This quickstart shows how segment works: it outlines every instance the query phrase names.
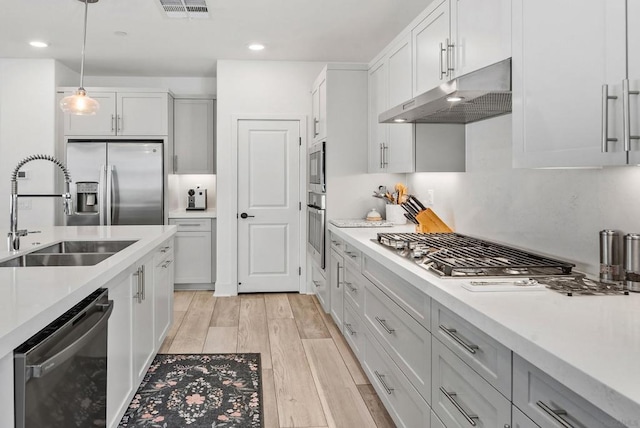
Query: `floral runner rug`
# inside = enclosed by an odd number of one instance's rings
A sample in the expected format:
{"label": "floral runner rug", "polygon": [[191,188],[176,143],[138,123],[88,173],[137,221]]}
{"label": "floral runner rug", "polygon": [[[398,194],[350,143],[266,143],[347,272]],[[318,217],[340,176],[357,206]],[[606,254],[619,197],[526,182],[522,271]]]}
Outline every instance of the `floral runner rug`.
{"label": "floral runner rug", "polygon": [[156,356],[121,421],[118,427],[173,428],[185,427],[200,428],[263,428],[260,353],[238,353],[234,354],[160,354]]}

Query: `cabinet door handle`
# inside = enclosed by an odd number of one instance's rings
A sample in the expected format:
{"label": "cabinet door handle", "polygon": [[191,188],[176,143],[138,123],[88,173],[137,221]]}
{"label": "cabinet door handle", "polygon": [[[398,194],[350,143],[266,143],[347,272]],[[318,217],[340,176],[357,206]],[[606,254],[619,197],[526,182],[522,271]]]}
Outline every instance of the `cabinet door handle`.
{"label": "cabinet door handle", "polygon": [[160,250],[162,253],[166,253],[171,247],[170,246],[166,246],[164,247]]}
{"label": "cabinet door handle", "polygon": [[141,300],[146,300],[146,284],[145,271],[145,267],[143,264],[140,269],[141,269],[141,289],[142,291],[141,296]]}
{"label": "cabinet door handle", "polygon": [[446,334],[459,344],[466,350],[471,354],[475,354],[480,347],[474,344],[469,344],[464,341],[461,337],[457,335],[457,330],[452,328],[448,328],[443,325],[439,325],[439,328]]}
{"label": "cabinet door handle", "polygon": [[616,138],[609,138],[608,133],[608,101],[617,99],[617,96],[608,96],[608,85],[604,84],[602,87],[602,126],[602,130],[601,151],[604,153],[608,152],[608,142],[615,142],[619,140]]}
{"label": "cabinet door handle", "polygon": [[349,333],[350,335],[354,335],[357,333],[351,328],[351,324],[348,323],[344,323],[345,328]]}
{"label": "cabinet door handle", "polygon": [[446,52],[446,49],[444,47],[442,42],[440,42],[439,45],[439,68],[440,73],[439,80],[443,80],[443,78],[447,73],[447,71],[444,71],[443,68],[444,63],[443,58],[443,52]]}
{"label": "cabinet door handle", "polygon": [[632,139],[636,140],[640,139],[640,136],[631,136],[630,131],[631,133],[630,124],[631,126],[630,113],[630,95],[636,95],[640,94],[640,91],[629,91],[629,79],[624,79],[622,83],[623,91],[623,127],[624,149],[627,152],[631,151],[631,141]]}
{"label": "cabinet door handle", "polygon": [[115,131],[115,115],[112,114],[111,117],[111,130],[112,132]]}
{"label": "cabinet door handle", "polygon": [[177,224],[177,226],[182,227],[200,227],[203,225],[198,223],[194,223],[192,224]]}
{"label": "cabinet door handle", "polygon": [[142,293],[141,284],[141,276],[142,276],[140,267],[138,267],[136,271],[133,275],[136,276],[136,285],[137,289],[135,295],[132,297],[136,299],[138,303],[141,303],[142,301],[141,297]]}
{"label": "cabinet door handle", "polygon": [[379,145],[380,154],[379,152],[379,157],[380,161],[379,164],[379,168],[382,169],[383,167],[383,145],[381,142]]}
{"label": "cabinet door handle", "polygon": [[336,246],[340,246],[341,245],[339,241],[332,240],[331,242]]}
{"label": "cabinet door handle", "polygon": [[337,280],[337,287],[339,290],[340,286],[340,282],[341,284],[340,277],[340,269],[342,269],[342,267],[338,261],[337,266],[336,272]]}
{"label": "cabinet door handle", "polygon": [[565,420],[562,416],[567,416],[567,411],[560,409],[553,409],[548,406],[542,401],[537,401],[536,404],[539,407],[546,413],[555,420],[558,424],[564,428],[574,428],[574,426]]}
{"label": "cabinet door handle", "polygon": [[375,318],[376,320],[383,328],[388,334],[391,334],[395,332],[395,329],[390,328],[386,323],[386,320],[384,319],[380,319],[380,318],[376,316]]}
{"label": "cabinet door handle", "polygon": [[123,129],[123,118],[122,116],[118,114],[117,117],[117,128],[118,132],[121,132]]}
{"label": "cabinet door handle", "polygon": [[452,65],[452,58],[451,58],[453,54],[454,44],[451,44],[449,39],[447,37],[446,42],[446,64],[447,70],[446,74],[448,78],[452,77],[452,76],[454,69]]}
{"label": "cabinet door handle", "polygon": [[174,172],[177,172],[178,170],[178,155],[174,155],[173,158],[173,168]]}
{"label": "cabinet door handle", "polygon": [[455,399],[457,393],[453,392],[447,392],[443,387],[439,387],[440,390],[445,396],[463,416],[467,421],[470,425],[475,426],[477,425],[475,420],[480,418],[476,415],[471,415],[466,412]]}
{"label": "cabinet door handle", "polygon": [[162,268],[167,268],[172,262],[172,260],[169,260],[165,262],[162,266]]}
{"label": "cabinet door handle", "polygon": [[391,395],[394,390],[394,388],[389,387],[384,380],[384,378],[385,376],[380,374],[378,371],[374,371],[375,374],[378,379],[387,393],[390,395]]}
{"label": "cabinet door handle", "polygon": [[317,131],[319,123],[319,119],[315,118],[314,119],[314,137],[318,136],[319,134],[319,132]]}
{"label": "cabinet door handle", "polygon": [[388,167],[388,145],[387,145],[383,143],[383,165],[384,167]]}

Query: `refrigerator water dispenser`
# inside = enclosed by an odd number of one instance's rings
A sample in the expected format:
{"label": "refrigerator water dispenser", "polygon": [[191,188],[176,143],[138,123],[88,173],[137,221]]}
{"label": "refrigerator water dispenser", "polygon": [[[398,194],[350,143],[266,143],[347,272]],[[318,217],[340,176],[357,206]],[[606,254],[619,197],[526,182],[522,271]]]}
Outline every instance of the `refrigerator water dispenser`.
{"label": "refrigerator water dispenser", "polygon": [[76,201],[77,213],[82,214],[91,214],[99,212],[98,193],[98,182],[76,182]]}

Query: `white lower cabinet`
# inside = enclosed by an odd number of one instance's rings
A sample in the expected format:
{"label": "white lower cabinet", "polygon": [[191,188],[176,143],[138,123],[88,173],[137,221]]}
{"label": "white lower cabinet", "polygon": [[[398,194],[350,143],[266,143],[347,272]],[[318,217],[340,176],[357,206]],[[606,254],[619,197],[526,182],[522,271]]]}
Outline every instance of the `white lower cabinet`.
{"label": "white lower cabinet", "polygon": [[426,401],[430,403],[431,387],[431,333],[405,312],[373,284],[367,284],[365,291],[365,322],[371,333],[383,347],[390,356],[393,361],[402,371]]}
{"label": "white lower cabinet", "polygon": [[513,353],[513,403],[538,425],[544,428],[563,427],[614,428],[621,428],[626,426],[615,420],[566,387],[519,356]]}
{"label": "white lower cabinet", "polygon": [[156,251],[153,261],[154,269],[153,273],[154,277],[154,283],[153,298],[155,311],[154,316],[154,333],[157,349],[161,346],[171,326],[173,319],[173,293],[174,261],[173,242],[161,247]]}
{"label": "white lower cabinet", "polygon": [[432,371],[433,375],[432,386],[432,408],[448,428],[465,428],[471,425],[481,428],[492,428],[508,426],[511,424],[511,403],[494,388],[438,340],[434,339],[432,345]]}
{"label": "white lower cabinet", "polygon": [[343,299],[344,289],[344,257],[336,251],[332,249],[330,252],[330,267],[329,271],[330,277],[329,281],[330,289],[331,308],[330,313],[335,322],[341,331],[343,327],[343,313],[344,303]]}
{"label": "white lower cabinet", "polygon": [[[133,278],[133,273],[128,273],[123,279],[115,281],[109,285],[109,299],[114,301],[114,308],[108,323],[108,351],[107,368],[108,372],[107,391],[107,427],[113,427],[117,426],[131,399],[134,389],[132,342],[133,332],[133,307],[134,301],[132,297],[137,287],[137,276]],[[133,268],[134,273],[138,272]]]}
{"label": "white lower cabinet", "polygon": [[515,406],[512,405],[512,428],[541,428],[536,424],[523,413]]}
{"label": "white lower cabinet", "polygon": [[361,317],[364,315],[365,284],[369,281],[363,277],[359,270],[357,270],[349,263],[347,263],[344,272],[344,296],[345,302],[349,302],[352,306],[354,311]]}
{"label": "white lower cabinet", "polygon": [[314,262],[312,262],[311,277],[314,293],[315,293],[325,312],[329,313],[330,309],[330,292],[327,280],[326,280],[324,271]]}
{"label": "white lower cabinet", "polygon": [[369,331],[365,329],[364,352],[364,358],[361,362],[364,369],[378,395],[392,418],[398,427],[411,428],[430,428],[430,409],[427,403],[393,362]]}
{"label": "white lower cabinet", "polygon": [[212,284],[215,280],[215,256],[214,252],[215,244],[215,230],[212,226],[212,218],[173,218],[169,220],[169,224],[178,226],[178,230],[175,236],[175,263],[174,267],[176,284]]}
{"label": "white lower cabinet", "polygon": [[133,350],[134,380],[140,381],[144,375],[155,353],[154,322],[153,283],[153,272],[152,259],[148,259],[139,265],[138,270],[132,276],[133,300]]}
{"label": "white lower cabinet", "polygon": [[347,342],[350,346],[356,356],[361,360],[364,356],[365,324],[352,306],[350,302],[345,300],[344,309],[344,314],[343,333]]}
{"label": "white lower cabinet", "polygon": [[444,424],[436,414],[431,409],[431,428],[446,428]]}
{"label": "white lower cabinet", "polygon": [[0,388],[0,426],[5,427],[14,427],[14,363],[13,352],[11,352],[0,358],[0,375],[3,380],[2,385]]}

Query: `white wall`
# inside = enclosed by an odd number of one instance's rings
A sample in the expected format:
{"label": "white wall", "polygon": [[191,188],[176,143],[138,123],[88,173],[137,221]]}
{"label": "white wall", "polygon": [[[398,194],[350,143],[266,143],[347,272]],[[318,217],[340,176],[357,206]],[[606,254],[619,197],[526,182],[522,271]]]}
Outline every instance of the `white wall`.
{"label": "white wall", "polygon": [[212,77],[158,77],[136,76],[85,76],[84,83],[86,87],[95,86],[113,87],[146,88],[167,88],[176,95],[199,94],[216,95],[216,78]]}
{"label": "white wall", "polygon": [[[0,200],[0,204],[6,204],[6,217],[0,217],[0,230],[9,228],[8,204],[10,191],[9,183],[11,174],[18,162],[29,155],[42,153],[55,156],[56,124],[56,70],[60,70],[61,76],[66,72],[51,59],[0,59]],[[52,226],[54,222],[54,210],[62,209],[61,201],[48,198],[21,198],[20,202],[31,206],[30,209],[23,207],[19,209],[19,227],[32,230],[42,226]],[[18,181],[19,193],[53,193],[55,186],[55,176],[60,171],[49,162],[38,160],[26,164],[22,170],[28,171],[29,179]]]}
{"label": "white wall", "polygon": [[236,142],[232,140],[233,115],[256,116],[274,115],[294,118],[302,116],[311,117],[311,97],[310,90],[315,79],[323,67],[324,63],[294,62],[244,61],[220,60],[217,66],[217,80],[218,84],[217,99],[217,200],[217,264],[216,295],[231,295],[237,293],[237,231],[236,222],[237,200],[237,179]]}
{"label": "white wall", "polygon": [[427,189],[435,189],[434,211],[460,233],[482,237],[530,249],[576,263],[577,269],[597,276],[599,269],[598,231],[606,228],[617,229],[625,233],[640,232],[640,199],[637,188],[640,181],[640,167],[625,167],[598,169],[532,170],[511,168],[511,115],[507,115],[466,126],[467,173],[424,173],[408,175],[409,188],[425,201]]}

